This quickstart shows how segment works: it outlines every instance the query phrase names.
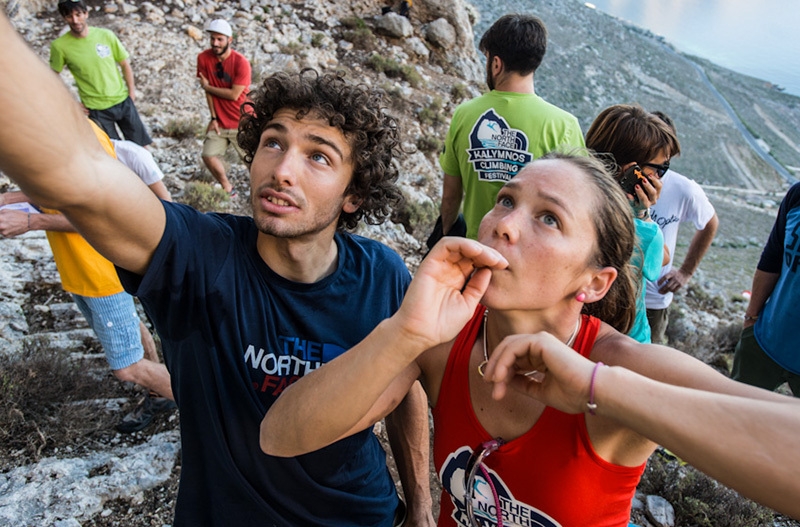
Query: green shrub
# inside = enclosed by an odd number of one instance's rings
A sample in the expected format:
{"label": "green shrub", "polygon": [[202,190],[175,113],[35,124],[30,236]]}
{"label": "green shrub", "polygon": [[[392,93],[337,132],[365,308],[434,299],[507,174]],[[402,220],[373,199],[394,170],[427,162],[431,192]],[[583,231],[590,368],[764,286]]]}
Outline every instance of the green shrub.
{"label": "green shrub", "polygon": [[311,46],[315,48],[319,48],[321,47],[325,37],[325,34],[321,32],[313,32],[311,38]]}
{"label": "green shrub", "polygon": [[222,204],[230,200],[228,195],[224,190],[202,182],[190,182],[185,186],[183,195],[180,201],[193,207],[198,210],[203,212],[219,210],[223,208]]}
{"label": "green shrub", "polygon": [[365,27],[360,27],[345,31],[344,31],[343,35],[344,40],[351,42],[356,48],[368,51],[374,50],[377,44],[377,39],[369,28]]}
{"label": "green shrub", "polygon": [[373,53],[367,61],[367,66],[378,72],[384,73],[387,77],[394,78],[400,78],[406,81],[413,87],[418,87],[422,82],[422,78],[413,66],[409,65],[402,65],[393,59],[383,57],[378,53]]}
{"label": "green shrub", "polygon": [[418,116],[421,123],[426,124],[444,124],[447,120],[447,119],[443,112],[444,103],[440,96],[436,96],[429,104],[418,112]]}
{"label": "green shrub", "polygon": [[303,46],[300,42],[292,41],[280,46],[280,52],[287,55],[296,55],[294,56],[300,55],[303,51]]}
{"label": "green shrub", "polygon": [[411,235],[416,235],[419,240],[424,240],[432,230],[438,216],[438,208],[431,200],[426,200],[419,202],[414,202],[406,198],[401,207],[395,210],[391,218],[394,223],[403,225],[405,232]]}
{"label": "green shrub", "polygon": [[457,104],[469,97],[469,93],[466,85],[462,83],[457,83],[451,87],[450,93],[452,101]]}
{"label": "green shrub", "polygon": [[440,152],[443,146],[443,141],[439,139],[436,135],[427,134],[417,139],[416,144],[418,149],[423,152],[428,153],[432,153]]}
{"label": "green shrub", "polygon": [[341,25],[349,29],[362,29],[367,28],[366,22],[362,19],[358,17],[353,16],[351,17],[345,17],[340,20]]}
{"label": "green shrub", "polygon": [[189,118],[181,119],[170,119],[164,127],[163,134],[168,137],[178,139],[185,139],[200,136],[202,129],[202,124],[197,116]]}

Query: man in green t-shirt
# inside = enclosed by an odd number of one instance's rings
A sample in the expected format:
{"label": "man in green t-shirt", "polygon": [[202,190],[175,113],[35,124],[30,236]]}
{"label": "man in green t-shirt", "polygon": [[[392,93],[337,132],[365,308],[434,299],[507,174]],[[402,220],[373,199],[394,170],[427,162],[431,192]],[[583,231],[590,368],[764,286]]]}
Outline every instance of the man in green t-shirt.
{"label": "man in green t-shirt", "polygon": [[467,237],[476,239],[481,218],[493,207],[498,190],[528,163],[555,149],[568,150],[585,146],[578,120],[569,113],[545,101],[534,92],[534,74],[546,51],[547,32],[542,20],[530,15],[505,15],[496,21],[482,37],[478,48],[486,55],[488,93],[459,105],[454,112],[440,161],[444,174],[441,211],[443,233],[448,233],[456,221],[463,200],[463,213],[467,228]]}
{"label": "man in green t-shirt", "polygon": [[152,140],[144,127],[134,103],[135,97],[135,84],[128,52],[113,32],[102,28],[91,27],[87,24],[88,10],[83,0],[59,0],[58,9],[70,30],[50,44],[50,67],[59,74],[66,65],[74,78],[82,104],[88,116],[94,121],[113,139],[122,139],[115,129],[118,125],[125,139],[143,146],[150,144]]}

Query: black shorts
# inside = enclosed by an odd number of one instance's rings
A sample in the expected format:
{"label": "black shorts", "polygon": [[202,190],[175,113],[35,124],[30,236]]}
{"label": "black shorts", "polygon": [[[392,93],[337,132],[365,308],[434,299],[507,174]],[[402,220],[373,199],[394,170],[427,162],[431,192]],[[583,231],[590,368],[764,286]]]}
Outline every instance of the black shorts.
{"label": "black shorts", "polygon": [[147,132],[140,118],[137,110],[132,100],[129,97],[120,103],[104,110],[89,110],[89,117],[108,134],[111,139],[122,139],[117,132],[115,124],[119,127],[125,139],[136,143],[142,146],[146,146],[152,143],[152,139]]}

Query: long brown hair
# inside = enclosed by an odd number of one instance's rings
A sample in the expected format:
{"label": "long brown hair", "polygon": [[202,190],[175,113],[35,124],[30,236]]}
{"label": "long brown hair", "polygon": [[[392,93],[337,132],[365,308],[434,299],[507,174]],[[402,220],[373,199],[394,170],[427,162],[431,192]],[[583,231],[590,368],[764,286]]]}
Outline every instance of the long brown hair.
{"label": "long brown hair", "polygon": [[646,111],[638,105],[617,104],[604,109],[594,120],[586,134],[586,147],[599,155],[611,155],[615,163],[620,167],[632,162],[647,163],[663,151],[669,159],[680,154],[680,145],[674,130],[657,116]]}
{"label": "long brown hair", "polygon": [[583,312],[601,319],[625,335],[633,325],[636,314],[637,279],[630,261],[635,242],[635,227],[627,199],[620,186],[610,174],[605,165],[594,157],[569,153],[552,152],[541,158],[563,160],[571,164],[583,172],[592,188],[586,195],[594,196],[592,218],[597,241],[591,264],[598,268],[611,267],[617,270],[618,275],[606,295],[596,302],[584,304]]}

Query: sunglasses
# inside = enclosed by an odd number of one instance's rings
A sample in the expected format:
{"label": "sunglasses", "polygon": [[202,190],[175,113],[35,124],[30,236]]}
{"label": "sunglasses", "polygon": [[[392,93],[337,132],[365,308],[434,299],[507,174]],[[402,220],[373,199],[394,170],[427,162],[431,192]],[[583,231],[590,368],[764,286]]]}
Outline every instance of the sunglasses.
{"label": "sunglasses", "polygon": [[[480,527],[480,524],[476,521],[473,499],[475,492],[477,473],[480,471],[483,477],[490,488],[493,496],[496,516],[496,523],[498,527],[503,526],[500,499],[490,475],[482,462],[491,454],[506,443],[502,438],[497,438],[481,443],[474,451],[467,463],[464,477],[465,499],[466,512],[469,523],[472,527]],[[480,486],[481,482],[476,483]]]}
{"label": "sunglasses", "polygon": [[646,163],[642,165],[648,167],[649,167],[655,170],[658,178],[661,179],[664,175],[670,168],[670,162],[668,161],[663,164],[658,164]]}
{"label": "sunglasses", "polygon": [[216,63],[216,70],[215,74],[217,78],[227,82],[231,82],[231,79],[227,72],[225,72],[223,66],[221,62]]}

